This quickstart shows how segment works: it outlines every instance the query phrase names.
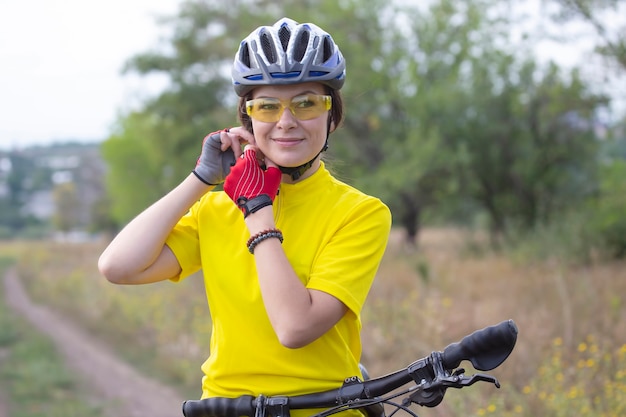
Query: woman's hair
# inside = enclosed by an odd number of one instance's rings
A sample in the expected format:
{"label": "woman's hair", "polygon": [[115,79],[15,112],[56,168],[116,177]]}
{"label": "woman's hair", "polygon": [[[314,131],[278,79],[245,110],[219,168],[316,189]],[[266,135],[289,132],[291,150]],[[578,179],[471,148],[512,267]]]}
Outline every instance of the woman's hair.
{"label": "woman's hair", "polygon": [[[343,120],[344,114],[344,107],[342,95],[340,91],[326,87],[326,93],[331,96],[332,104],[329,116],[330,117],[329,122],[333,123],[335,130],[339,127]],[[242,126],[249,132],[253,133],[252,121],[246,110],[246,102],[252,99],[252,90],[244,96],[239,98],[238,109],[238,118]]]}

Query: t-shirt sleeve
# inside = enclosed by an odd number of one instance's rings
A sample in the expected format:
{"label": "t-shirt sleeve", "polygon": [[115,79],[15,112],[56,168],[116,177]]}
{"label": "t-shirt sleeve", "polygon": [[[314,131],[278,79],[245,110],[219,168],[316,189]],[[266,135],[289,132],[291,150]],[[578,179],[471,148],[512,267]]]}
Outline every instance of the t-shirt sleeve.
{"label": "t-shirt sleeve", "polygon": [[342,220],[340,226],[333,234],[315,262],[307,287],[313,289],[326,292],[340,299],[350,310],[359,315],[373,282],[386,247],[391,226],[391,214],[387,206],[376,198],[370,197],[351,207]]}
{"label": "t-shirt sleeve", "polygon": [[181,272],[178,276],[171,279],[173,281],[179,281],[191,275],[201,269],[201,263],[197,216],[200,202],[197,202],[179,221],[167,238],[165,243],[172,251],[180,264]]}

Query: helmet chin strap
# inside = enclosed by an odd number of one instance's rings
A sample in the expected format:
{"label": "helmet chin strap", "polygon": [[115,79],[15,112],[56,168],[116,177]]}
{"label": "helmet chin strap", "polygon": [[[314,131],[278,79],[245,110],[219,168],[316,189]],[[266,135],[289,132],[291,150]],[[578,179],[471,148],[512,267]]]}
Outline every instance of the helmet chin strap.
{"label": "helmet chin strap", "polygon": [[278,166],[278,167],[282,173],[290,175],[293,181],[298,180],[312,165],[316,158],[317,159],[320,154],[328,149],[329,137],[330,134],[331,120],[329,116],[328,122],[327,137],[323,147],[314,158],[304,164],[294,167],[290,167]]}
{"label": "helmet chin strap", "polygon": [[287,174],[291,176],[292,180],[296,181],[310,168],[315,160],[320,154],[328,149],[328,137],[323,147],[320,151],[316,156],[306,163],[295,167],[290,167],[278,166],[278,167],[282,173]]}

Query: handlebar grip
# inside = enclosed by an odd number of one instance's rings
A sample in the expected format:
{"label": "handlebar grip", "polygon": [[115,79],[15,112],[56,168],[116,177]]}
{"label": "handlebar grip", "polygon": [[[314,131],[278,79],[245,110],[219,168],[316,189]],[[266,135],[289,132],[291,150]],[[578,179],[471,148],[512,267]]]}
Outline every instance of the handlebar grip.
{"label": "handlebar grip", "polygon": [[448,345],[444,350],[442,355],[444,368],[449,370],[457,368],[462,360],[469,360],[476,369],[482,371],[488,371],[493,369],[500,365],[511,353],[515,345],[517,337],[518,331],[516,324],[512,320],[508,320],[495,325],[477,331],[465,337],[459,342]]}
{"label": "handlebar grip", "polygon": [[231,398],[215,397],[198,400],[193,400],[185,401],[182,406],[183,415],[187,417],[239,417],[243,416],[254,417],[255,413],[255,397],[247,395],[236,398]]}

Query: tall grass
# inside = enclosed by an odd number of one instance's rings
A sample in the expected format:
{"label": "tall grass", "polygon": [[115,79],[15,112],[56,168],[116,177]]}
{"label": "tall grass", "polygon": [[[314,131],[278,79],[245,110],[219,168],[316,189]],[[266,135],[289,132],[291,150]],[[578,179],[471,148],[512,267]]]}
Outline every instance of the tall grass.
{"label": "tall grass", "polygon": [[[510,359],[492,373],[500,379],[504,388],[498,391],[486,386],[450,393],[442,406],[454,415],[467,415],[467,410],[476,410],[472,415],[544,415],[580,415],[584,411],[576,401],[560,405],[566,414],[554,414],[555,405],[542,398],[560,398],[564,403],[573,386],[578,388],[579,397],[587,397],[599,384],[607,384],[614,390],[625,389],[618,370],[624,367],[622,351],[626,329],[626,271],[624,262],[577,263],[564,256],[520,257],[518,253],[506,255],[476,249],[477,238],[471,239],[454,230],[430,230],[423,236],[422,243],[417,251],[403,245],[401,240],[391,241],[365,312],[366,360],[373,375],[394,369],[434,349],[441,348],[474,330],[510,318],[515,319],[520,331],[517,345]],[[584,362],[600,375],[593,379],[579,374],[561,384],[551,375],[579,365]],[[591,350],[612,359],[605,361],[601,372],[596,366],[602,361],[586,361],[585,356]],[[559,341],[558,351],[568,357],[568,362],[554,363],[554,339]],[[613,411],[626,403],[616,397],[604,409]],[[581,341],[594,340],[594,347],[585,352],[581,351]],[[601,414],[599,406],[582,415]],[[537,395],[537,387],[543,387],[544,394]]]}
{"label": "tall grass", "polygon": [[[625,403],[616,396],[607,397],[609,390],[624,390],[623,375],[615,372],[625,365],[622,352],[626,327],[626,263],[616,261],[596,263],[592,259],[583,265],[564,261],[561,257],[516,257],[491,252],[481,245],[480,236],[470,236],[457,230],[425,230],[417,249],[403,244],[400,234],[394,233],[363,313],[364,362],[373,377],[397,370],[477,329],[513,318],[520,329],[517,346],[509,359],[492,373],[502,382],[501,391],[486,385],[448,393],[438,410],[420,410],[419,414],[472,415],[554,415],[557,402],[572,415],[586,415],[586,407],[604,417],[598,403],[605,403],[605,410],[619,410]],[[105,244],[69,245],[42,243],[23,248],[19,270],[32,296],[41,302],[54,305],[120,351],[143,363],[144,368],[178,386],[191,398],[198,397],[200,381],[199,366],[208,354],[210,319],[200,277],[191,278],[180,284],[165,283],[136,287],[112,286],[97,274],[96,261]],[[575,394],[592,400],[584,405],[567,396]],[[568,377],[560,382],[559,372]],[[581,351],[581,343],[586,343],[587,350]]]}

